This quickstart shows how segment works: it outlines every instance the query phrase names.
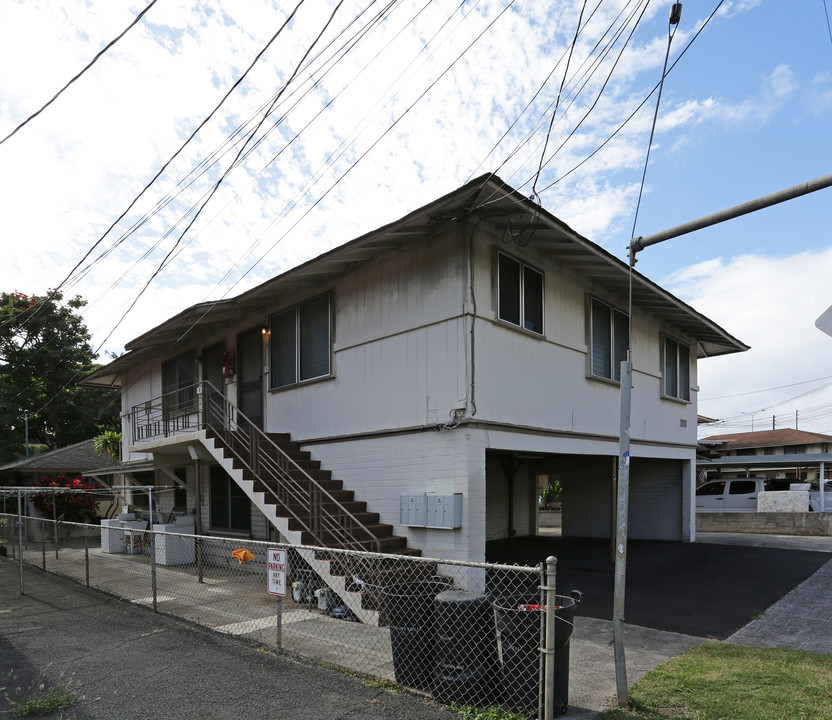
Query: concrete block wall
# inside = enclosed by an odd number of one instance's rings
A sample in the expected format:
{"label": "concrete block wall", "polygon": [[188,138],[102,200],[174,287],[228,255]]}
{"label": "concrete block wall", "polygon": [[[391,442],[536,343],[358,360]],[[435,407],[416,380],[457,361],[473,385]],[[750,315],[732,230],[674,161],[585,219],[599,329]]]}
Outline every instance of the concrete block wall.
{"label": "concrete block wall", "polygon": [[[327,469],[332,471],[332,477],[343,481],[345,489],[354,490],[356,500],[366,501],[370,512],[380,512],[380,522],[394,525],[394,534],[407,536],[410,547],[420,548],[425,556],[463,560],[484,560],[485,528],[485,447],[466,429],[458,428],[453,430],[417,432],[302,446]],[[400,524],[400,496],[421,493],[462,494],[462,527],[455,530],[411,527]]]}
{"label": "concrete block wall", "polygon": [[832,512],[735,512],[731,513],[706,512],[697,514],[697,532],[727,532],[813,536],[832,535]]}

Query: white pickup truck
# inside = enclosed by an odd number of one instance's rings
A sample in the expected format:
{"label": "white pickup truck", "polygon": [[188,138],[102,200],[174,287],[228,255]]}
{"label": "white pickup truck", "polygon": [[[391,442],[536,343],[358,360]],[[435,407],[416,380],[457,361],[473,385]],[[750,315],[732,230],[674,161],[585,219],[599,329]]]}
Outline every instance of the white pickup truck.
{"label": "white pickup truck", "polygon": [[[766,490],[789,490],[789,483],[785,481],[771,480],[763,478],[749,477],[709,481],[696,488],[695,499],[696,512],[742,512],[757,511],[757,494]],[[820,511],[820,490],[809,490],[809,511]],[[825,481],[824,510],[832,512],[832,481]]]}

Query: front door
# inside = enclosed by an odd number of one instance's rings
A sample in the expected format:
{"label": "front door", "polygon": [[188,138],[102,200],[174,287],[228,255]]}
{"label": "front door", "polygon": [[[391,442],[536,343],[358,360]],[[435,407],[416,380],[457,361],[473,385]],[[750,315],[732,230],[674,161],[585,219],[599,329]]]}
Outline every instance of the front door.
{"label": "front door", "polygon": [[223,398],[224,389],[223,362],[224,348],[222,344],[216,344],[206,349],[202,355],[202,377],[211,387],[208,391],[206,421],[211,427],[219,428],[223,426],[224,411]]}
{"label": "front door", "polygon": [[259,327],[238,336],[237,344],[238,348],[238,405],[240,412],[259,428],[263,429],[263,345],[262,332]]}

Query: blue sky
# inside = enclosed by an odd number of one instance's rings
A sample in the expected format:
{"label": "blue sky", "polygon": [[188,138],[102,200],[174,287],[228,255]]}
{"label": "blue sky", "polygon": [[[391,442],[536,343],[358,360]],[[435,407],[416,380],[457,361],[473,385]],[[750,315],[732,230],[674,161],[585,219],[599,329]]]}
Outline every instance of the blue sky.
{"label": "blue sky", "polygon": [[[96,252],[107,253],[71,278],[66,290],[89,299],[86,320],[102,349],[120,352],[126,342],[189,304],[241,292],[268,277],[397,217],[490,169],[529,194],[583,2],[400,0],[376,26],[366,23],[382,4],[345,0],[316,44],[335,1],[306,2],[225,105]],[[211,110],[285,20],[290,5],[264,0],[225,4],[217,0],[159,0],[142,21],[44,113],[0,146],[0,229],[5,252],[0,288],[35,293],[57,286],[164,162]],[[636,234],[649,234],[832,172],[832,45],[823,0],[725,2],[666,79]],[[709,433],[765,427],[793,425],[796,410],[801,429],[832,433],[832,340],[813,327],[814,319],[831,304],[832,250],[829,227],[832,189],[646,249],[637,267],[753,347],[748,353],[700,363],[700,413],[727,420]],[[544,206],[579,232],[625,258],[654,107],[652,99],[604,149],[561,182],[554,183],[606,140],[659,81],[667,41],[669,4],[634,0],[588,0],[537,188]],[[117,0],[16,0],[0,5],[0,136],[34,112],[147,4]],[[201,201],[239,148],[222,146],[231,129],[263,112],[311,46],[311,65],[300,70],[277,101],[278,126],[267,120],[256,134],[258,145],[232,173],[179,243],[188,209]],[[614,24],[620,11],[642,16],[613,72],[620,39],[590,77],[593,48],[609,27],[633,28]],[[672,63],[719,2],[687,1],[670,51]],[[166,196],[203,159],[224,148],[219,164],[167,203]],[[367,31],[344,53],[328,41],[363,24]],[[122,317],[169,252],[171,259],[122,322]],[[165,206],[119,244],[118,237],[159,203]]]}

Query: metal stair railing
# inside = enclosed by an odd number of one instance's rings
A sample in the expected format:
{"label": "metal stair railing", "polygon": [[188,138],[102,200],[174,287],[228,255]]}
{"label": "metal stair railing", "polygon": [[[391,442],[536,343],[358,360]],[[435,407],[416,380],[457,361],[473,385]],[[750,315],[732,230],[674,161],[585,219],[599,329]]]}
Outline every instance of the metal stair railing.
{"label": "metal stair railing", "polygon": [[380,552],[381,546],[378,537],[325,488],[290,457],[266,434],[209,382],[203,381],[132,408],[134,442],[140,442],[159,435],[167,436],[188,430],[203,429],[219,441],[277,503],[293,519],[321,546]]}

